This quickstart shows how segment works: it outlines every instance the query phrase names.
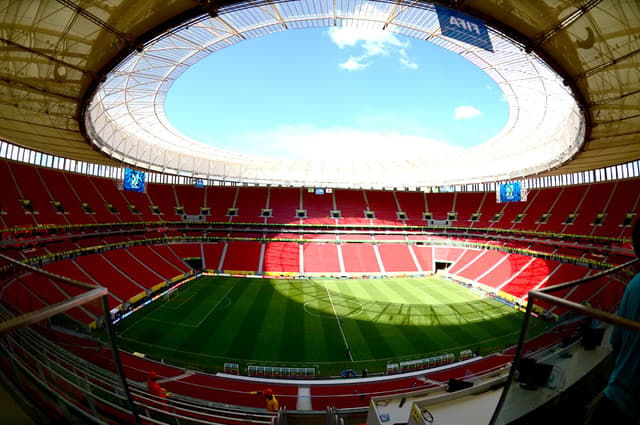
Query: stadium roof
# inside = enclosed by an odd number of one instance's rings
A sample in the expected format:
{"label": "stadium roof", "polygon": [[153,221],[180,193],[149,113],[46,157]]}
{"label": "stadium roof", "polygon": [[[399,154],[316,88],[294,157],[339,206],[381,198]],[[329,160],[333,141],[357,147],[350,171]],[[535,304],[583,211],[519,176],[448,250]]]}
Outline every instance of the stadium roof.
{"label": "stadium roof", "polygon": [[[241,3],[185,0],[155,0],[91,2],[68,0],[5,0],[0,6],[0,138],[39,151],[88,162],[116,165],[133,153],[140,158],[135,165],[165,171],[262,181],[266,170],[272,179],[295,180],[304,175],[319,183],[318,176],[332,175],[322,164],[287,165],[285,174],[276,173],[277,164],[270,165],[262,159],[240,157],[235,153],[219,152],[228,159],[222,163],[208,161],[206,167],[186,155],[194,147],[171,148],[177,152],[151,160],[149,147],[141,148],[126,137],[111,131],[104,132],[103,111],[93,103],[90,109],[98,125],[85,127],[85,112],[96,90],[116,81],[114,68],[126,59],[124,67],[142,64],[151,57],[154,39],[173,58],[187,64],[221,45],[291,27],[345,25],[364,25],[424,38],[464,54],[499,83],[510,103],[511,115],[506,128],[497,138],[514,131],[519,139],[532,128],[518,126],[528,123],[547,135],[541,138],[545,152],[552,148],[548,138],[562,141],[552,158],[563,160],[562,166],[551,160],[537,161],[537,169],[520,162],[514,168],[528,173],[557,174],[588,170],[640,159],[640,55],[640,5],[634,0],[549,1],[507,0],[456,0],[437,3],[482,19],[500,32],[489,31],[496,46],[492,61],[482,50],[438,35],[437,27],[428,21],[432,7],[422,3],[410,10],[401,2],[290,2],[252,3],[251,9]],[[161,100],[169,83],[184,69],[180,65],[158,66],[162,59],[147,63],[151,79],[138,82],[138,88],[145,86]],[[366,186],[373,176],[387,180],[387,172],[405,168],[406,164],[346,165],[350,182]],[[517,55],[518,66],[528,60],[526,72],[536,70],[539,86],[517,84],[517,72],[505,64],[510,55]],[[162,102],[151,102],[154,113],[138,117],[143,126],[153,116],[154,141],[160,128],[171,130],[161,110]],[[191,32],[201,31],[197,46],[176,34],[173,38],[160,37],[165,32],[189,21]],[[557,110],[550,107],[561,93],[571,92],[577,101]],[[134,117],[138,106],[132,100],[136,88],[110,87],[129,96],[126,108]],[[479,180],[508,178],[514,175],[502,172],[486,176],[481,169],[472,171]],[[498,151],[511,148],[512,138],[498,140]],[[542,58],[560,77],[553,77],[537,58]],[[502,44],[500,33],[508,35],[516,44]],[[525,110],[527,119],[514,126],[518,113]],[[94,127],[101,136],[96,146],[88,140],[95,138]],[[444,175],[444,181],[424,180],[439,184],[454,180]],[[105,147],[104,140],[112,136],[115,143]],[[549,125],[552,117],[564,124]],[[100,149],[114,154],[114,158],[105,155]],[[514,156],[505,150],[506,159]],[[500,74],[509,68],[509,76]],[[429,164],[418,164],[426,170]],[[130,129],[130,134],[142,134]]]}

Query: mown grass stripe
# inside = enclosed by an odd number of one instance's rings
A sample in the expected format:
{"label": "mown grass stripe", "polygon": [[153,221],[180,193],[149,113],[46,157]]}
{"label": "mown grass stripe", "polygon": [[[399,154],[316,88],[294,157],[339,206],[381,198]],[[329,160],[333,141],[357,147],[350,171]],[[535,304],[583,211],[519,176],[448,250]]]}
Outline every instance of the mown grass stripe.
{"label": "mown grass stripe", "polygon": [[199,333],[199,340],[203,344],[202,351],[209,353],[216,353],[222,356],[229,356],[230,348],[233,342],[233,336],[240,332],[240,327],[242,322],[238,320],[238,308],[242,308],[243,302],[240,301],[252,298],[248,292],[249,286],[235,280],[232,284],[234,289],[229,295],[230,303],[230,307],[221,311],[216,316],[216,320],[206,324]]}
{"label": "mown grass stripe", "polygon": [[238,300],[236,308],[233,310],[237,312],[236,319],[240,322],[240,326],[235,334],[230,334],[231,343],[228,352],[228,356],[239,358],[250,358],[249,353],[253,353],[255,344],[257,327],[267,318],[267,314],[268,304],[274,292],[270,286],[261,284],[262,282],[247,279],[246,286],[253,286],[247,288],[247,293],[251,297],[244,297]]}
{"label": "mown grass stripe", "polygon": [[283,361],[295,362],[308,357],[305,349],[305,343],[299,340],[295,343],[297,339],[295,336],[300,335],[304,335],[305,331],[305,323],[308,317],[297,301],[288,300],[283,307],[282,322],[282,328],[281,332],[282,338],[281,342],[278,347],[278,353],[277,358]]}
{"label": "mown grass stripe", "polygon": [[[177,328],[180,332],[171,336],[171,340],[164,342],[168,348],[175,347],[180,350],[191,352],[199,352],[203,350],[203,345],[212,337],[209,330],[203,335],[205,329],[211,330],[213,326],[204,319],[211,319],[215,312],[215,324],[218,320],[218,316],[225,313],[224,309],[216,311],[217,306],[219,306],[225,296],[231,293],[234,286],[230,283],[226,285],[208,285],[198,288],[197,295],[192,302],[193,310],[198,312],[200,316],[195,316],[192,320],[197,320],[196,324],[201,324],[197,327],[186,327],[178,326]],[[186,311],[172,311],[168,317],[173,322],[177,324],[185,323],[181,320]],[[186,305],[179,310],[188,309],[189,305]],[[211,282],[203,282],[202,285],[208,284]],[[204,323],[208,323],[208,326],[202,326]]]}
{"label": "mown grass stripe", "polygon": [[[476,294],[453,282],[434,279],[309,280],[278,280],[235,278],[207,278],[184,286],[170,304],[160,300],[124,321],[118,326],[120,334],[125,337],[121,342],[127,348],[148,353],[149,357],[171,359],[177,363],[205,369],[219,368],[224,361],[258,361],[299,366],[305,363],[320,364],[323,374],[334,374],[342,368],[376,367],[383,371],[386,360],[417,357],[442,352],[456,352],[464,348],[502,347],[505,342],[516,340],[522,315],[488,298],[480,299]],[[331,305],[332,301],[353,355],[359,362],[351,363],[346,355],[338,324]],[[230,287],[227,301],[221,301]],[[142,341],[137,345],[133,339]]]}
{"label": "mown grass stripe", "polygon": [[266,288],[265,293],[268,288],[270,295],[269,303],[267,303],[263,320],[254,322],[253,327],[254,336],[252,337],[253,343],[253,349],[251,352],[251,358],[262,358],[268,361],[288,360],[290,359],[280,357],[283,345],[291,348],[291,341],[286,340],[286,336],[290,331],[293,324],[285,322],[286,316],[285,312],[290,301],[284,296],[267,283],[265,283]]}
{"label": "mown grass stripe", "polygon": [[[366,345],[370,347],[375,347],[376,358],[388,358],[394,356],[395,351],[390,343],[394,340],[389,338],[389,333],[384,331],[390,325],[377,325],[371,322],[363,321],[353,321],[353,324],[359,329],[359,333],[363,336]],[[351,349],[354,353],[354,357],[359,360],[364,359],[360,352],[360,346],[352,346]]]}

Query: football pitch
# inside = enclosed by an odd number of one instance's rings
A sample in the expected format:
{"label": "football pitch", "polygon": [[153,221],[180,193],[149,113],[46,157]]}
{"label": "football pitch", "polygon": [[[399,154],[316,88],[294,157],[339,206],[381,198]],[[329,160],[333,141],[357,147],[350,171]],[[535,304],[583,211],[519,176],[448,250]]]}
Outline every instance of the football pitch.
{"label": "football pitch", "polygon": [[210,371],[221,371],[225,362],[239,363],[242,371],[248,365],[258,365],[300,367],[315,366],[322,376],[339,374],[340,370],[368,368],[370,372],[383,372],[388,362],[421,358],[448,353],[457,354],[464,349],[478,350],[485,355],[517,342],[523,314],[489,297],[484,297],[457,283],[439,277],[335,280],[331,279],[296,280],[223,277],[201,277],[181,287],[169,296],[164,296],[117,325],[118,342],[121,348],[142,353],[151,358],[184,367]]}

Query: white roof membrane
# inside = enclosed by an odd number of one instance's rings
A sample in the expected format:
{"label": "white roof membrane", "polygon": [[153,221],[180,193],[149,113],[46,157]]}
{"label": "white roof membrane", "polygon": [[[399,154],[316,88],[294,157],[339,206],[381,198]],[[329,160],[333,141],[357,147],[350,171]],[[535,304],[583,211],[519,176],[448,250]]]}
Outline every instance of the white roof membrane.
{"label": "white roof membrane", "polygon": [[[197,177],[257,183],[341,187],[419,187],[514,179],[555,168],[575,155],[584,141],[585,119],[577,102],[560,77],[537,56],[492,28],[488,32],[493,52],[442,34],[435,6],[427,4],[332,0],[308,1],[304,0],[279,3],[252,2],[220,10],[215,18],[207,15],[180,26],[150,42],[113,69],[91,99],[85,119],[90,140],[98,149],[117,160],[139,167]],[[412,152],[406,152],[406,159],[380,160],[341,157],[337,151],[335,159],[300,160],[253,156],[220,149],[186,137],[171,125],[164,112],[164,100],[172,84],[187,68],[210,54],[244,40],[290,29],[334,26],[385,30],[433,43],[460,55],[476,65],[499,85],[509,106],[509,119],[501,132],[483,144],[463,150],[453,149],[417,156]],[[394,149],[394,139],[389,137],[389,150]]]}

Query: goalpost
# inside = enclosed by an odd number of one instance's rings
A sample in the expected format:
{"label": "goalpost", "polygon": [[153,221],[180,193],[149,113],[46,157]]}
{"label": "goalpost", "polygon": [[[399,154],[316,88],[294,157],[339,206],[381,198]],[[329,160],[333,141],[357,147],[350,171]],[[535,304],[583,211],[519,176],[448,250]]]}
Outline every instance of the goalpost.
{"label": "goalpost", "polygon": [[166,301],[168,301],[178,296],[179,292],[179,288],[183,285],[201,276],[203,274],[201,273],[197,273],[196,275],[189,277],[178,283],[171,289],[170,289],[165,293],[161,295],[157,295],[162,297]]}
{"label": "goalpost", "polygon": [[174,299],[178,296],[180,288],[178,287],[165,293],[163,297],[165,301],[170,301]]}

